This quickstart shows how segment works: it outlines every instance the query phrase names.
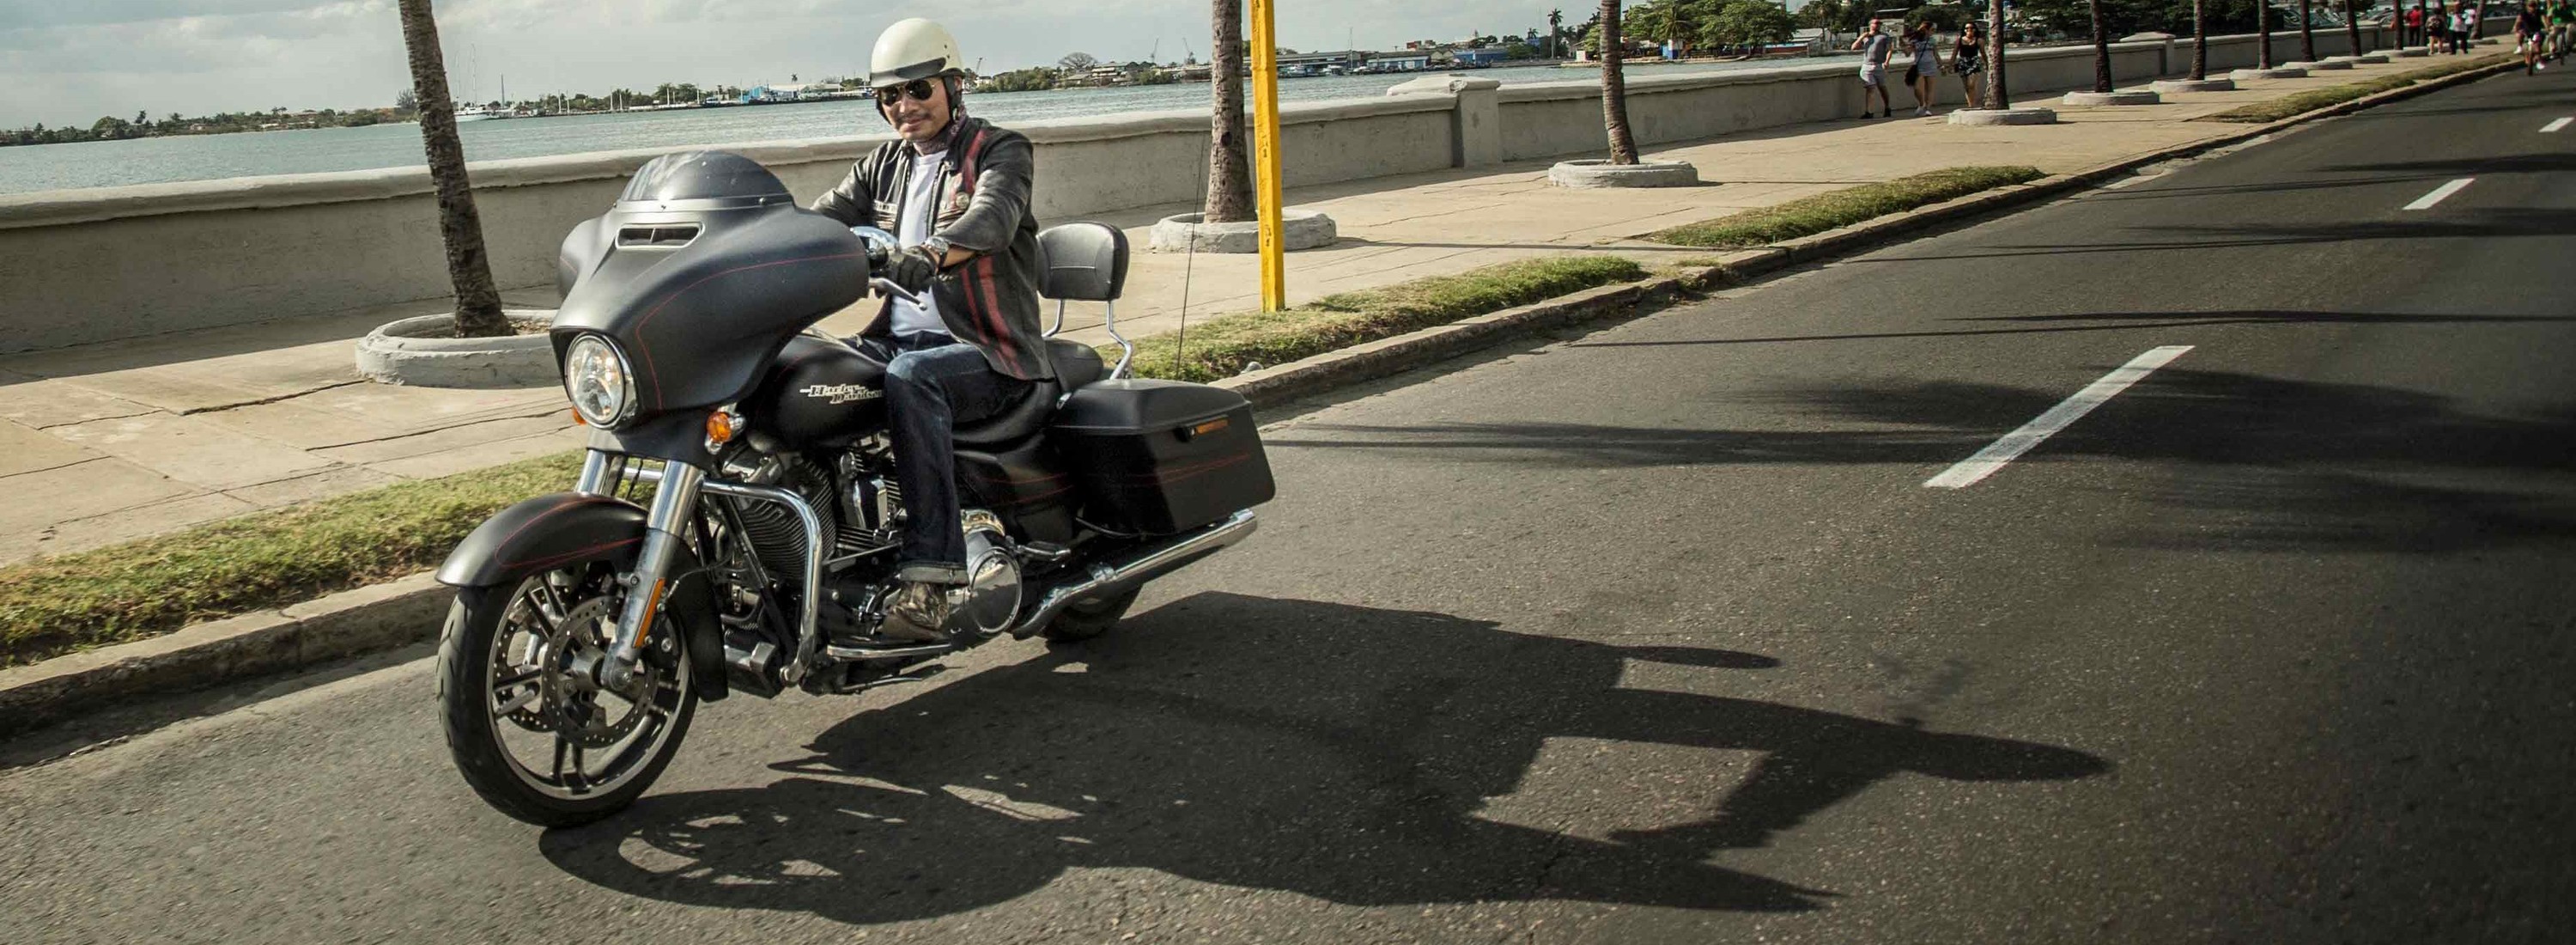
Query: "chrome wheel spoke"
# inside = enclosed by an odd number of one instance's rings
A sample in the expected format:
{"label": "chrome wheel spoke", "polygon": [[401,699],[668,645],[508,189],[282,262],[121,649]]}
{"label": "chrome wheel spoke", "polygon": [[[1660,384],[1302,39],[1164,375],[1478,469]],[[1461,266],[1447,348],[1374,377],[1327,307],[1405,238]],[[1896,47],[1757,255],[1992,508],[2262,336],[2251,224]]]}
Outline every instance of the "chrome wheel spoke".
{"label": "chrome wheel spoke", "polygon": [[498,716],[508,716],[522,711],[539,700],[540,694],[533,686],[520,691],[495,705],[493,715]]}

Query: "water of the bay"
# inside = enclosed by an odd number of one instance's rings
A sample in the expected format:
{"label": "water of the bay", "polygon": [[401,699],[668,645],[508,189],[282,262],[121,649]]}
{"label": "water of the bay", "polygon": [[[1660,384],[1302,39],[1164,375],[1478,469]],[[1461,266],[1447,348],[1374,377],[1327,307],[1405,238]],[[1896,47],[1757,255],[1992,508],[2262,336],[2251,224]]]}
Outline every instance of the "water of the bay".
{"label": "water of the bay", "polygon": [[[414,124],[379,126],[153,138],[0,148],[0,193],[9,193],[422,165],[420,133]],[[639,149],[664,149],[871,134],[883,131],[883,123],[863,99],[821,103],[624,113],[464,123],[459,128],[469,160],[491,160]],[[1205,83],[978,95],[969,99],[972,112],[1001,123],[1131,112],[1206,108],[1209,92]],[[1366,75],[1286,79],[1279,84],[1284,102],[1379,97],[1403,76]],[[1596,72],[1575,68],[1492,68],[1475,74],[1512,84],[1598,80]],[[1736,69],[1780,64],[1775,62],[1661,64],[1633,69],[1632,77]]]}

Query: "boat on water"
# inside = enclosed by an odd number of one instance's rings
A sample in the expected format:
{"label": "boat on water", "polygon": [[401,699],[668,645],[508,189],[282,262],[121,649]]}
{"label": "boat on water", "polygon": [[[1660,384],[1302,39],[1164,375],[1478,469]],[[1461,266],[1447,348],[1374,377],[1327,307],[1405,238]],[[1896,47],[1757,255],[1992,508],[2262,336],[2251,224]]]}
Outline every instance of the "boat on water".
{"label": "boat on water", "polygon": [[509,117],[508,113],[479,105],[456,108],[453,119],[459,123],[488,120]]}

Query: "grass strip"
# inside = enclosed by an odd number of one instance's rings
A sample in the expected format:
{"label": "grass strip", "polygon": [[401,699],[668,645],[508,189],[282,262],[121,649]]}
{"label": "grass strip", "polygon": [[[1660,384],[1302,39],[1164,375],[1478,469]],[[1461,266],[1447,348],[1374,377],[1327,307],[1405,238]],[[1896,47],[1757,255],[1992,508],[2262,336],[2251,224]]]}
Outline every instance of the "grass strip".
{"label": "grass strip", "polygon": [[[1483,267],[1455,275],[1423,278],[1389,286],[1333,295],[1282,312],[1229,314],[1187,328],[1185,333],[1166,333],[1136,339],[1137,353],[1131,372],[1137,376],[1203,382],[1234,376],[1252,364],[1277,365],[1334,350],[1605,285],[1645,278],[1646,270],[1633,260],[1601,255],[1532,258]],[[1116,345],[1105,345],[1099,350],[1113,364],[1120,353]]]}
{"label": "grass strip", "polygon": [[2235,123],[2269,123],[2387,91],[2512,60],[2514,56],[2499,54],[2444,64],[2364,81],[2306,90],[2280,98],[2250,104],[2193,120]]}
{"label": "grass strip", "polygon": [[1820,233],[1879,217],[1941,202],[2001,186],[2023,183],[2045,176],[2039,169],[2025,166],[1962,166],[1834,191],[1647,234],[1642,238],[1675,245],[1715,248],[1750,248]]}
{"label": "grass strip", "polygon": [[0,666],[26,663],[72,651],[163,634],[196,622],[294,603],[422,570],[438,563],[474,526],[502,507],[533,495],[568,488],[579,468],[578,453],[565,453],[429,480],[402,483],[224,521],[114,546],[0,567]]}

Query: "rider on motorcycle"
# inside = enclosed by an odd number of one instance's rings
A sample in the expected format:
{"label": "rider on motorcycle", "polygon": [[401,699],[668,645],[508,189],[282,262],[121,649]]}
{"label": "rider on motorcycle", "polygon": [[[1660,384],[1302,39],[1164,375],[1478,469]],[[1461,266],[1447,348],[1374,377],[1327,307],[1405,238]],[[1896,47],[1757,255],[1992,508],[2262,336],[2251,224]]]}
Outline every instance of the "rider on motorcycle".
{"label": "rider on motorcycle", "polygon": [[840,185],[816,200],[810,208],[849,225],[894,229],[903,248],[881,275],[920,297],[921,305],[892,298],[858,338],[863,349],[887,362],[885,389],[898,486],[907,516],[893,599],[883,633],[910,640],[942,640],[951,608],[948,591],[967,582],[966,550],[953,471],[953,426],[997,415],[1053,376],[1039,329],[1037,224],[1031,213],[1032,147],[1027,138],[966,114],[961,98],[962,58],[949,31],[928,19],[909,19],[890,26],[874,45],[869,79],[879,110],[899,136],[859,161]]}

